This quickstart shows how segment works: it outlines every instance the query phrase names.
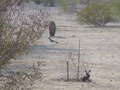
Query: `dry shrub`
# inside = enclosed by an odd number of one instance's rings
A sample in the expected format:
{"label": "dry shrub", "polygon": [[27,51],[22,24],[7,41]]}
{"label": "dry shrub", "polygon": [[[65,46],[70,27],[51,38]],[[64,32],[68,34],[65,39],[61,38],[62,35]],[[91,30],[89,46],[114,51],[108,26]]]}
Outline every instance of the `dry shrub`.
{"label": "dry shrub", "polygon": [[59,3],[59,7],[66,12],[75,12],[76,10],[76,0],[60,0]]}
{"label": "dry shrub", "polygon": [[53,8],[54,4],[55,6],[56,0],[31,0],[33,1],[37,4],[39,4],[44,3],[46,7],[47,6],[52,6]]}
{"label": "dry shrub", "polygon": [[92,0],[76,0],[79,1],[80,4],[84,4],[84,5],[88,6]]}
{"label": "dry shrub", "polygon": [[42,74],[40,70],[41,62],[37,62],[37,65],[34,64],[32,65],[30,70],[28,71],[15,71],[11,72],[10,76],[6,77],[4,78],[6,78],[6,82],[4,83],[3,87],[0,87],[0,90],[32,90],[33,86],[35,82],[35,81],[39,81],[40,80],[41,81],[43,79]]}
{"label": "dry shrub", "polygon": [[47,27],[48,26],[47,21],[48,13],[45,11],[41,9],[36,14],[32,13],[28,15],[29,14],[25,13],[24,6],[24,4],[19,7],[17,7],[16,2],[17,4],[18,0],[15,0],[11,2],[11,0],[1,0],[0,3],[0,36],[0,67],[6,63],[11,59],[16,58],[16,56],[23,54],[27,54],[29,49],[29,46],[35,44],[37,40],[39,40],[42,34]]}

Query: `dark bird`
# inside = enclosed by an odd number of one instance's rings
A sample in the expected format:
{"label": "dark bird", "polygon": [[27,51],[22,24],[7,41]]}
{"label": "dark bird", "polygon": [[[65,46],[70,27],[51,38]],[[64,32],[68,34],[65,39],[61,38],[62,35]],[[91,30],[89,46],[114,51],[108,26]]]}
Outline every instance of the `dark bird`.
{"label": "dark bird", "polygon": [[50,42],[51,42],[60,43],[58,42],[54,40],[53,40],[49,37]]}
{"label": "dark bird", "polygon": [[55,35],[56,29],[56,25],[54,21],[51,21],[49,27],[49,29],[50,37],[54,37]]}

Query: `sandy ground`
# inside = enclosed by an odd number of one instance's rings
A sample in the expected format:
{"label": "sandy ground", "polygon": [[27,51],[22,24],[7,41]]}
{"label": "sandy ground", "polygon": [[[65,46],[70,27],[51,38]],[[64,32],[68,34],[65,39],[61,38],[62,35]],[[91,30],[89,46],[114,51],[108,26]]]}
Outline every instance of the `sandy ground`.
{"label": "sandy ground", "polygon": [[[119,23],[111,23],[107,24],[107,26],[103,28],[96,28],[91,26],[83,25],[78,24],[76,16],[74,13],[64,13],[54,6],[53,8],[49,8],[49,9],[51,16],[51,20],[53,20],[56,22],[57,30],[56,35],[53,39],[60,43],[57,43],[59,44],[50,42],[48,38],[49,36],[49,32],[45,31],[41,39],[39,44],[31,47],[31,52],[28,56],[23,56],[14,61],[9,65],[7,70],[10,71],[12,68],[12,70],[17,69],[27,70],[32,64],[37,62],[38,61],[42,61],[41,70],[43,74],[44,78],[42,81],[36,81],[33,90],[120,90],[120,60],[119,62],[120,56],[120,27]],[[66,62],[69,61],[70,67],[70,79],[76,78],[78,52],[79,38],[80,40],[80,55],[81,53],[80,60],[80,75],[81,77],[85,74],[84,71],[86,68],[87,70],[91,69],[91,73],[90,73],[92,82],[88,83],[87,83],[72,81],[67,82],[62,79],[66,79]],[[73,61],[69,56],[70,52],[72,55]]]}

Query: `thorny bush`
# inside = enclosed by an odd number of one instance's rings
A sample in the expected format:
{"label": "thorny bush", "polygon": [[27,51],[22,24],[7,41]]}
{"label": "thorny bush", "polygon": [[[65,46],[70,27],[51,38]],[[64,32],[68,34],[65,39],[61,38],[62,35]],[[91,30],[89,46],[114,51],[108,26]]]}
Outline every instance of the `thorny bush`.
{"label": "thorny bush", "polygon": [[19,8],[16,3],[20,0],[1,0],[0,3],[0,67],[7,63],[10,59],[16,58],[16,56],[23,54],[27,54],[29,50],[29,46],[35,44],[37,40],[39,40],[41,36],[44,31],[48,26],[48,19],[47,17],[49,16],[47,11],[41,9],[35,13],[31,12],[33,13],[28,14],[26,10],[25,12],[24,5],[23,3]]}
{"label": "thorny bush", "polygon": [[5,78],[8,80],[4,83],[3,87],[0,87],[0,90],[32,90],[33,86],[35,82],[36,81],[40,80],[40,82],[43,78],[40,68],[41,64],[40,66],[41,62],[37,62],[37,65],[34,64],[32,65],[30,70],[28,71],[15,71],[11,72],[11,75]]}

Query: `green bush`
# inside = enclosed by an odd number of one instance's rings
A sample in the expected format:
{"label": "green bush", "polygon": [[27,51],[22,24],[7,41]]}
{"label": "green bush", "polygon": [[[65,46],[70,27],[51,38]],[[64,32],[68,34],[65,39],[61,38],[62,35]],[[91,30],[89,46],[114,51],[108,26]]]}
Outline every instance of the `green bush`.
{"label": "green bush", "polygon": [[91,3],[90,5],[84,8],[80,11],[78,13],[78,20],[80,23],[92,25],[97,26],[105,26],[105,24],[111,21],[112,17],[112,15],[110,7],[106,4],[99,4]]}
{"label": "green bush", "polygon": [[116,18],[116,17],[120,19],[120,0],[112,0],[111,3],[111,8],[115,18]]}

